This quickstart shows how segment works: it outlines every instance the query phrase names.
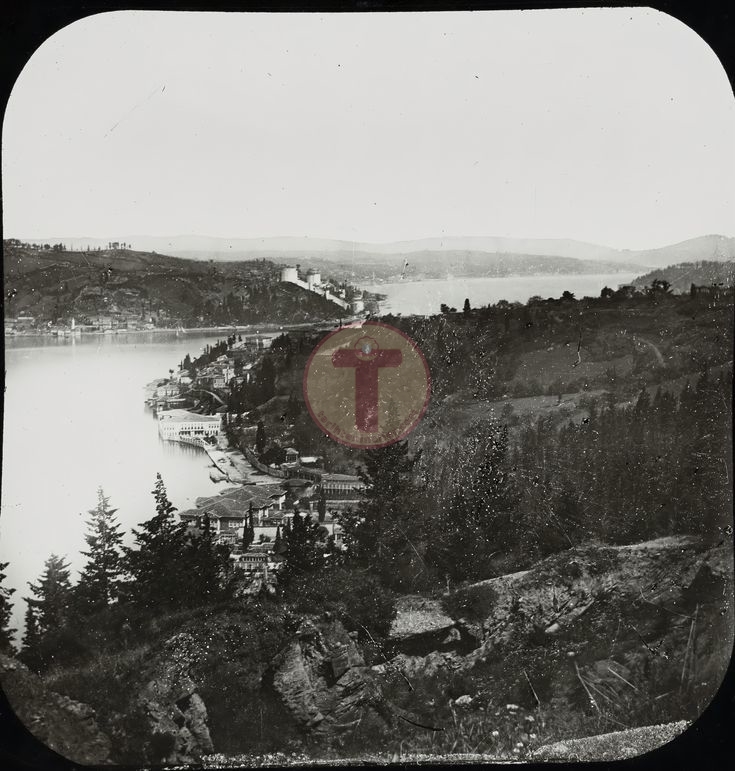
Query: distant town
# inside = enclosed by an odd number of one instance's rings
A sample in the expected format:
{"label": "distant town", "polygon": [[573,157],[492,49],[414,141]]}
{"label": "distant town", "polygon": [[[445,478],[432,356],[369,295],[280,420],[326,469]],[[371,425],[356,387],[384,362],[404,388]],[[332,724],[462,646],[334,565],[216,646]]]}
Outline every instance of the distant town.
{"label": "distant town", "polygon": [[6,336],[40,334],[61,337],[75,337],[86,333],[108,334],[173,330],[223,330],[252,325],[282,324],[285,317],[294,325],[324,321],[346,321],[379,312],[378,297],[334,276],[322,276],[317,269],[280,265],[264,259],[223,263],[177,258],[152,252],[134,251],[127,242],[110,241],[104,249],[69,250],[62,243],[44,244],[8,239],[3,242],[6,289],[4,328]]}
{"label": "distant town", "polygon": [[[280,339],[275,333],[231,336],[208,349],[194,362],[189,357],[166,377],[155,380],[145,386],[145,401],[157,416],[159,436],[164,440],[197,446],[205,451],[212,465],[210,476],[213,482],[229,482],[236,486],[222,490],[218,494],[197,498],[195,508],[178,513],[195,533],[209,527],[217,543],[229,547],[232,566],[240,571],[244,594],[256,594],[264,588],[273,593],[286,548],[285,543],[295,516],[311,517],[318,523],[325,554],[344,549],[340,516],[348,508],[357,507],[363,498],[366,483],[356,474],[336,473],[325,468],[323,457],[301,453],[298,447],[278,445],[268,439],[264,420],[253,420],[250,413],[230,412],[243,388],[256,387],[256,378],[263,378],[261,357]],[[317,274],[309,272],[306,283],[310,291],[324,291]],[[283,281],[300,281],[295,269],[283,271]]]}

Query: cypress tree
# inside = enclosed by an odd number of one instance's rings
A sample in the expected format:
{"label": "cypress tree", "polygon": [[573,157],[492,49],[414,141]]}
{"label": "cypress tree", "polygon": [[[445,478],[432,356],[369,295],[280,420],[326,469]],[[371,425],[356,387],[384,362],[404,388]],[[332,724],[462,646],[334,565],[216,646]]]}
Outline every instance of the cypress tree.
{"label": "cypress tree", "polygon": [[255,444],[256,448],[256,452],[259,456],[263,454],[265,450],[266,438],[265,427],[262,420],[257,423],[256,437]]}
{"label": "cypress tree", "polygon": [[242,545],[243,551],[247,551],[254,541],[254,523],[253,508],[252,501],[249,505],[247,521],[243,529],[243,536]]}

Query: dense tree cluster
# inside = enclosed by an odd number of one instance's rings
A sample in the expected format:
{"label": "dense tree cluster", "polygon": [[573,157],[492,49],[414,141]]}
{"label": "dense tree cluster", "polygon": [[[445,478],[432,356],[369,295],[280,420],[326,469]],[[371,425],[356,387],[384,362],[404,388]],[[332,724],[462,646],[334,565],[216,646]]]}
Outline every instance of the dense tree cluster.
{"label": "dense tree cluster", "polygon": [[444,437],[445,448],[432,467],[410,456],[404,444],[366,452],[367,497],[358,509],[343,516],[349,563],[367,569],[387,586],[404,592],[450,580],[480,580],[592,539],[624,544],[674,534],[695,534],[718,541],[731,517],[732,375],[729,371],[716,377],[705,371],[694,385],[686,383],[678,395],[664,389],[645,389],[628,405],[618,403],[612,393],[602,399],[587,398],[585,417],[565,422],[561,417],[528,419],[515,428],[511,440],[507,426],[497,421],[478,421],[460,435]]}
{"label": "dense tree cluster", "polygon": [[366,451],[362,477],[366,484],[366,500],[353,512],[347,512],[343,518],[345,540],[351,559],[358,565],[373,572],[386,586],[402,590],[413,590],[426,585],[432,577],[426,559],[430,533],[430,513],[423,490],[414,479],[414,467],[419,457],[409,455],[407,442],[403,441],[383,448]]}
{"label": "dense tree cluster", "polygon": [[490,558],[496,553],[509,551],[513,546],[515,525],[513,515],[517,494],[513,477],[507,466],[508,437],[506,427],[484,421],[474,426],[462,444],[461,463],[457,464],[452,478],[440,495],[438,510],[432,520],[432,534],[429,552],[432,563],[438,572],[457,580],[485,578]]}
{"label": "dense tree cluster", "polygon": [[[37,582],[29,584],[30,594],[26,599],[25,631],[20,656],[27,665],[41,672],[52,664],[84,658],[99,638],[116,637],[121,628],[130,628],[169,611],[200,606],[228,595],[230,584],[228,550],[216,544],[208,516],[195,529],[175,520],[175,509],[168,498],[163,481],[158,474],[154,491],[156,514],[133,531],[134,546],[123,547],[119,523],[107,497],[99,489],[97,507],[90,512],[85,539],[89,549],[81,553],[88,558],[75,585],[71,581],[69,563],[63,558],[52,554],[45,562],[43,573]],[[7,628],[10,614],[9,591],[0,587],[0,644],[10,641],[11,630]]]}
{"label": "dense tree cluster", "polygon": [[730,513],[731,500],[732,416],[732,373],[715,377],[705,371],[692,386],[688,382],[678,395],[660,388],[652,395],[644,388],[631,406],[619,406],[611,399],[590,402],[588,418],[558,426],[548,419],[538,421],[522,430],[512,461],[524,492],[518,508],[520,531],[542,551],[595,536],[610,542],[627,542],[676,533],[701,534],[713,540],[719,538]]}
{"label": "dense tree cluster", "polygon": [[227,569],[228,549],[216,545],[208,517],[204,517],[199,527],[192,530],[185,523],[175,521],[175,508],[169,500],[159,473],[153,493],[156,503],[156,514],[134,531],[134,547],[124,549],[124,565],[130,579],[125,586],[126,600],[141,608],[170,609],[200,604],[217,594]]}

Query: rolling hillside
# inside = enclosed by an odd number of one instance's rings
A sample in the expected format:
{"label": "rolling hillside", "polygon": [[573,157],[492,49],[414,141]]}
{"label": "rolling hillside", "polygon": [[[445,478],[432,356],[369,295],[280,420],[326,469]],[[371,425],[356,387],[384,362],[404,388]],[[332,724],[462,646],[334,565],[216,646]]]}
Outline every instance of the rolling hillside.
{"label": "rolling hillside", "polygon": [[59,251],[29,248],[6,243],[4,247],[4,275],[6,291],[5,317],[29,314],[44,322],[68,319],[73,316],[80,322],[100,316],[116,316],[126,321],[134,320],[159,326],[178,325],[188,326],[288,321],[295,322],[338,318],[343,311],[336,305],[315,294],[278,281],[278,266],[263,259],[223,263],[188,260],[150,252],[140,252],[124,249],[92,251]]}
{"label": "rolling hillside", "polygon": [[697,261],[699,262],[687,262],[653,270],[635,279],[633,284],[640,288],[650,285],[655,278],[668,281],[673,292],[682,293],[690,291],[691,284],[709,286],[713,285],[729,287],[735,285],[735,262]]}

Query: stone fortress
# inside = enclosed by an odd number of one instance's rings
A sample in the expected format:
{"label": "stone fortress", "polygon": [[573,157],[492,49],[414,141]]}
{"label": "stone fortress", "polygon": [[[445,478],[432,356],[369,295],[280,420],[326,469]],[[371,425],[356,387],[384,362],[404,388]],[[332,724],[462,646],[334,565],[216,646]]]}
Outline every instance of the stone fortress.
{"label": "stone fortress", "polygon": [[364,301],[359,293],[349,301],[346,298],[346,290],[334,286],[330,283],[322,282],[320,273],[312,269],[306,271],[305,281],[301,278],[298,266],[296,267],[286,267],[281,270],[280,281],[294,284],[302,288],[313,292],[338,305],[353,314],[358,314],[364,312]]}

